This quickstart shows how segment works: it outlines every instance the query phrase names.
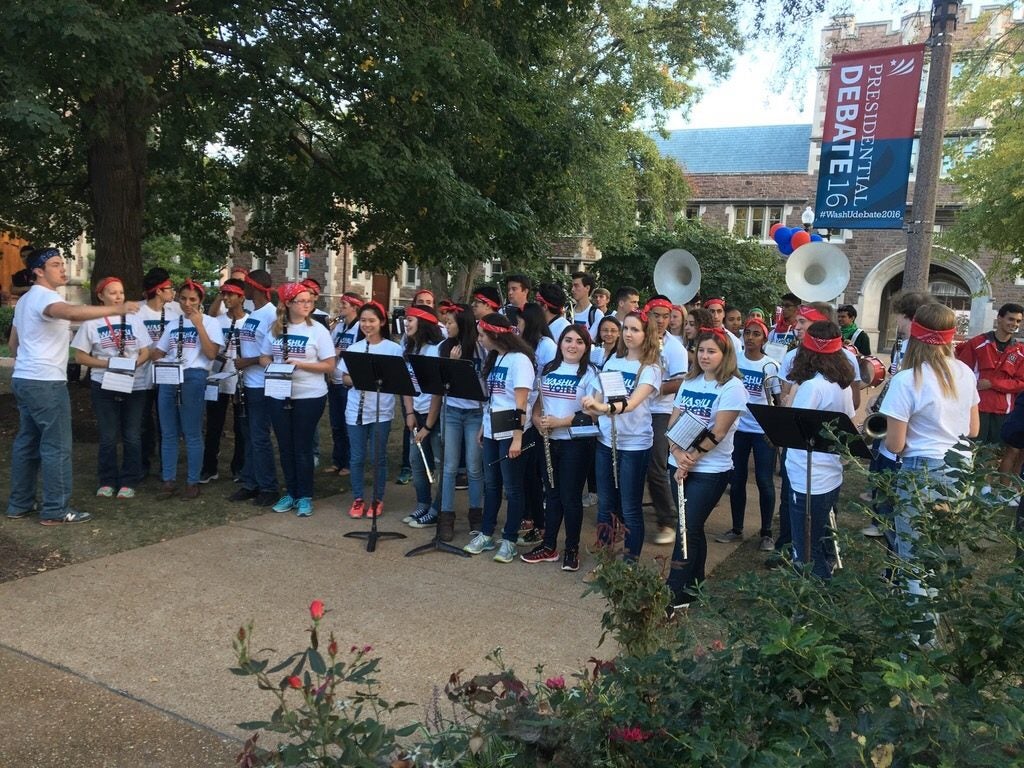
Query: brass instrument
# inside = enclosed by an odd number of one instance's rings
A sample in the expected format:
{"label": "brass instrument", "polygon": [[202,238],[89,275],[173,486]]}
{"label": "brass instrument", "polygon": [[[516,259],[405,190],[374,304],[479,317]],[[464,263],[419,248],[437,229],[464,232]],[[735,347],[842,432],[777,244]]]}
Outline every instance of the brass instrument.
{"label": "brass instrument", "polygon": [[887,417],[880,413],[883,401],[892,382],[892,378],[901,366],[902,334],[897,333],[891,356],[890,375],[878,395],[868,408],[869,412],[862,426],[862,432],[864,436],[873,440],[885,438],[887,431]]}
{"label": "brass instrument", "polygon": [[850,279],[850,267],[848,259],[838,247],[824,242],[813,242],[796,249],[786,262],[786,284],[792,292],[807,302],[819,301],[830,302],[845,291]]}
{"label": "brass instrument", "polygon": [[[766,399],[767,404],[775,406],[780,404],[782,391],[782,380],[779,375],[779,366],[775,363],[769,363],[764,368],[765,375],[762,384]],[[774,374],[768,376],[769,366],[774,367]]]}
{"label": "brass instrument", "polygon": [[692,300],[699,290],[701,281],[701,268],[695,257],[684,249],[672,249],[663,253],[656,263],[653,276],[656,291],[666,296],[675,304],[682,305]]}

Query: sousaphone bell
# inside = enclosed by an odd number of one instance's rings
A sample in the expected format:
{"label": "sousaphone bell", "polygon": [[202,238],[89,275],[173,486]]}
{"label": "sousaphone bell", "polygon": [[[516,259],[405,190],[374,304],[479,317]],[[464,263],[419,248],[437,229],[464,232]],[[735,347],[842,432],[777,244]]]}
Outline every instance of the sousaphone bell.
{"label": "sousaphone bell", "polygon": [[850,279],[850,267],[848,259],[838,247],[824,242],[811,242],[796,249],[788,259],[786,267],[786,283],[791,292],[806,302],[830,302],[840,295],[846,288]]}
{"label": "sousaphone bell", "polygon": [[657,292],[667,297],[673,304],[682,305],[693,299],[699,291],[701,279],[701,269],[695,257],[689,252],[683,249],[671,249],[662,254],[655,265],[654,274],[654,284]]}

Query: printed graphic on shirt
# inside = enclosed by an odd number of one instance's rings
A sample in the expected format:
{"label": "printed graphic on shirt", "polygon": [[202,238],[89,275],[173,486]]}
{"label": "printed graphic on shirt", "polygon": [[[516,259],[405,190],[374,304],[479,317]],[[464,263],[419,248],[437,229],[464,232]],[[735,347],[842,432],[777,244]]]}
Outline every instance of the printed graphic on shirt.
{"label": "printed graphic on shirt", "polygon": [[244,342],[256,343],[256,333],[260,326],[260,322],[259,318],[247,317],[243,322],[239,331],[240,338]]}
{"label": "printed graphic on shirt", "polygon": [[335,348],[338,353],[344,351],[352,344],[356,341],[357,331],[358,326],[354,325],[353,327],[345,330],[336,332],[333,339]]}
{"label": "printed graphic on shirt", "polygon": [[119,350],[123,337],[124,349],[131,349],[137,346],[132,325],[127,323],[113,323],[109,326],[105,324],[97,326],[98,344],[101,350],[107,350],[114,354]]}
{"label": "printed graphic on shirt", "polygon": [[488,389],[491,395],[506,393],[506,381],[508,370],[505,366],[499,367],[495,366],[490,372],[488,376]]}
{"label": "printed graphic on shirt", "polygon": [[162,322],[158,317],[157,319],[147,320],[143,321],[145,327],[150,338],[150,343],[155,344],[163,334],[167,322],[166,320]]}
{"label": "printed graphic on shirt", "polygon": [[283,358],[283,345],[286,346],[289,358],[296,357],[305,357],[307,345],[310,337],[292,334],[287,334],[282,337],[275,337],[271,343],[275,359]]}
{"label": "printed graphic on shirt", "polygon": [[763,369],[759,370],[753,370],[738,368],[743,380],[744,387],[748,394],[749,398],[759,398],[763,393],[764,373]]}
{"label": "printed graphic on shirt", "polygon": [[183,352],[186,350],[199,348],[199,337],[197,329],[194,326],[181,328],[175,327],[170,331],[170,349],[172,355],[178,355],[179,349]]}
{"label": "printed graphic on shirt", "polygon": [[677,400],[679,407],[700,420],[706,425],[710,424],[712,412],[712,407],[718,394],[711,392],[695,392],[688,390],[682,390]]}
{"label": "printed graphic on shirt", "polygon": [[570,400],[575,400],[579,380],[579,376],[550,373],[543,378],[541,386],[541,391],[545,399],[552,398]]}

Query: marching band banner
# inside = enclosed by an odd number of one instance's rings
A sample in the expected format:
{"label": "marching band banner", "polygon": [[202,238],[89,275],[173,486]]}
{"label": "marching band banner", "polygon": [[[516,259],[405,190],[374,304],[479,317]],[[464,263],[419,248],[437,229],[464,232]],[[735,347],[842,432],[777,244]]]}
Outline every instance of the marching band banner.
{"label": "marching band banner", "polygon": [[900,229],[903,224],[923,57],[924,45],[912,45],[835,55],[832,60],[823,132],[814,226],[824,228]]}

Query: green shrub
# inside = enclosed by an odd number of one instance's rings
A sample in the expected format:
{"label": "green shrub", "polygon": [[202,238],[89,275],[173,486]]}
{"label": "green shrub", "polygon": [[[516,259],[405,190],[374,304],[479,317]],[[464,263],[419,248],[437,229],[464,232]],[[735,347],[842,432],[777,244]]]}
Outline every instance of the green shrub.
{"label": "green shrub", "polygon": [[5,306],[0,308],[0,344],[7,345],[13,325],[14,308]]}

